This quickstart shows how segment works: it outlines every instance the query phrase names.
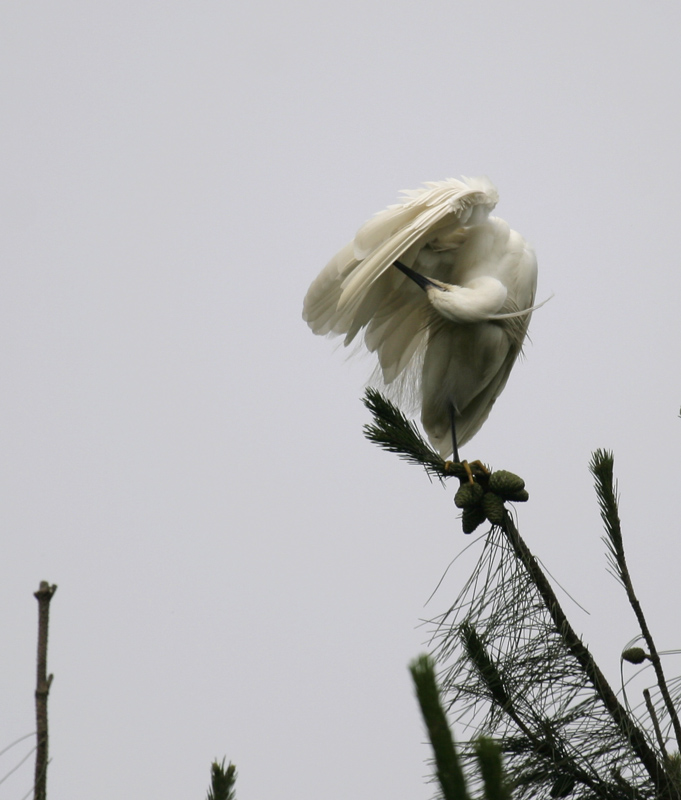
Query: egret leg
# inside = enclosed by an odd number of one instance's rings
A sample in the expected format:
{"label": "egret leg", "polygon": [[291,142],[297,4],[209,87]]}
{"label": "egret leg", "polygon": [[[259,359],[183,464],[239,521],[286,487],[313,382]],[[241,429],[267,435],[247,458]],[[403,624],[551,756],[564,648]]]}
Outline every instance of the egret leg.
{"label": "egret leg", "polygon": [[454,463],[460,463],[457,443],[455,423],[455,410],[454,405],[450,402],[449,407],[453,452],[452,458]]}

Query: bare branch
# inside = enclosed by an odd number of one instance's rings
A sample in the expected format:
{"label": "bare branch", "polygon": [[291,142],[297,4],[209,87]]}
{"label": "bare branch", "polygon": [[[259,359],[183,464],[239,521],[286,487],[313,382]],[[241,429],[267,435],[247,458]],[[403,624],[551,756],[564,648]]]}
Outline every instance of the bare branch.
{"label": "bare branch", "polygon": [[37,666],[37,679],[35,695],[36,705],[37,741],[34,792],[34,800],[46,800],[46,783],[48,759],[48,729],[47,702],[53,675],[47,675],[47,652],[50,602],[57,589],[57,585],[50,585],[45,581],[41,581],[38,591],[33,594],[38,599],[39,614],[38,627]]}

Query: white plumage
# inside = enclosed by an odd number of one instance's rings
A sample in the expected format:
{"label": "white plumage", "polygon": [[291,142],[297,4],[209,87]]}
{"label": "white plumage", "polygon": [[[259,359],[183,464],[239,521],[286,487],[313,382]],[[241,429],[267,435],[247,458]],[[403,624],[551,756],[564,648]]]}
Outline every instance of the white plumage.
{"label": "white plumage", "polygon": [[501,219],[488,216],[498,201],[497,189],[486,177],[426,183],[422,189],[404,192],[404,200],[375,215],[360,228],[354,239],[333,258],[312,284],[304,300],[303,316],[314,333],[344,335],[346,347],[363,330],[365,346],[379,357],[375,378],[400,404],[421,408],[421,421],[431,442],[444,458],[452,454],[451,408],[455,414],[456,440],[461,446],[479,430],[504,387],[527,332],[536,290],[537,266],[533,249]]}

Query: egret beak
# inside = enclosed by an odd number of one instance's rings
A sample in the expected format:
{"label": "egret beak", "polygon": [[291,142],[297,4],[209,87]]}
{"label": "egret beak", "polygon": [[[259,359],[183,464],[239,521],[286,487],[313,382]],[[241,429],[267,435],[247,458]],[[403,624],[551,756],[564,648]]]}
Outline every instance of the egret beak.
{"label": "egret beak", "polygon": [[425,291],[429,288],[435,288],[442,291],[442,286],[410,268],[398,261],[394,261],[394,266],[400,270],[417,284],[421,288]]}

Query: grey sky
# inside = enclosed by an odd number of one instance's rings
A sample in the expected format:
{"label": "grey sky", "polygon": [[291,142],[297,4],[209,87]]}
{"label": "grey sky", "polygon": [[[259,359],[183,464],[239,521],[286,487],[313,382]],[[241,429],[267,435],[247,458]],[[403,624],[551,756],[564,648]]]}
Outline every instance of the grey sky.
{"label": "grey sky", "polygon": [[[497,212],[536,246],[540,268],[538,299],[557,293],[532,319],[530,343],[483,430],[462,453],[523,475],[532,496],[519,521],[530,546],[593,616],[567,608],[613,682],[618,679],[618,652],[636,628],[606,567],[587,463],[595,447],[614,448],[630,561],[662,650],[678,646],[678,525],[672,486],[681,469],[678,201],[680,153],[678,5],[667,2],[345,2],[341,3],[5,2],[0,8],[2,116],[0,347],[3,558],[0,583],[0,635],[4,643],[1,746],[32,730],[36,604],[31,595],[42,578],[60,585],[53,602],[50,797],[103,799],[204,797],[211,757],[225,755],[239,766],[239,798],[428,798],[426,748],[406,668],[428,637],[418,621],[446,609],[466,571],[462,564],[424,608],[446,566],[465,544],[449,491],[366,443],[360,431],[367,417],[359,399],[373,365],[311,335],[299,316],[310,280],[365,219],[425,180],[487,173],[501,191]],[[0,797],[20,798],[31,784],[28,766],[0,788]],[[2,758],[9,769],[19,749]]]}

